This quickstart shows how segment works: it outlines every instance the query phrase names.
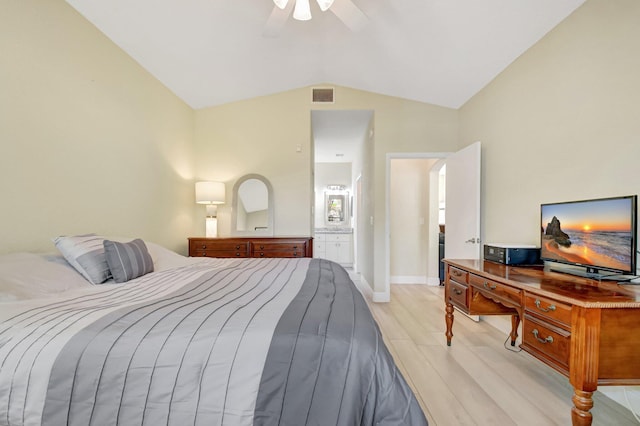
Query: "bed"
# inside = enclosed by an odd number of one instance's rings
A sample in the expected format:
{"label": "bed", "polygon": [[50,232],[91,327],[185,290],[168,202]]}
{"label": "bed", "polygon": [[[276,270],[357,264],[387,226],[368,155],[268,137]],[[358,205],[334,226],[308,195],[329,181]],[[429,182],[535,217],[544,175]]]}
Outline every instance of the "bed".
{"label": "bed", "polygon": [[319,259],[207,259],[183,257],[152,243],[143,244],[147,257],[136,263],[146,263],[144,274],[118,283],[113,263],[107,280],[93,285],[73,263],[78,258],[22,253],[0,256],[0,425],[277,425],[427,425],[422,410],[385,346],[377,326],[365,302],[345,270],[336,263]]}

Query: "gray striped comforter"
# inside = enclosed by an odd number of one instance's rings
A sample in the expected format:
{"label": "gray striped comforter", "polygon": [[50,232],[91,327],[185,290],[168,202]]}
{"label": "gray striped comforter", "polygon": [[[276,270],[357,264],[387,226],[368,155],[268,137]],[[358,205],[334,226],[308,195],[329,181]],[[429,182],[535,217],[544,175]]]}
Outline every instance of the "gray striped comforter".
{"label": "gray striped comforter", "polygon": [[424,415],[389,354],[367,306],[343,268],[334,263],[316,259],[204,259],[194,265],[145,275],[124,285],[104,285],[67,293],[59,298],[0,305],[0,425],[253,425],[427,425]]}

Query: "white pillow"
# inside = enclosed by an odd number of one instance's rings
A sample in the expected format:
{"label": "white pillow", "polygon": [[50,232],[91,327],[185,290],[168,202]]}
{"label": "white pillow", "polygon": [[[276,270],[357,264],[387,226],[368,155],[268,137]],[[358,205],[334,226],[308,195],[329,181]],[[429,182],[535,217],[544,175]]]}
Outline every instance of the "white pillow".
{"label": "white pillow", "polygon": [[0,256],[0,302],[40,297],[52,295],[71,289],[90,286],[88,282],[78,273],[60,256],[48,256],[29,253],[14,253]]}
{"label": "white pillow", "polygon": [[193,263],[199,259],[197,258],[192,258],[183,256],[155,243],[145,241],[145,243],[154,263],[154,271],[160,271],[188,265]]}
{"label": "white pillow", "polygon": [[89,281],[94,284],[100,284],[108,280],[111,276],[104,251],[103,242],[105,238],[94,234],[86,234],[88,235],[68,236],[60,236],[53,239],[55,245],[69,263]]}

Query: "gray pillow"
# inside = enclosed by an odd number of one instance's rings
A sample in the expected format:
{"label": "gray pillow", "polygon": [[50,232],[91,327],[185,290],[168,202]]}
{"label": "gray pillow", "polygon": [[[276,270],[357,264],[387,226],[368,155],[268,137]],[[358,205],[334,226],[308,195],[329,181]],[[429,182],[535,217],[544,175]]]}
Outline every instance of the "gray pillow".
{"label": "gray pillow", "polygon": [[98,284],[102,283],[111,277],[105,256],[103,244],[104,238],[93,234],[70,236],[60,236],[53,239],[55,245],[69,263],[88,280],[94,284]]}
{"label": "gray pillow", "polygon": [[141,276],[153,271],[153,261],[143,240],[137,239],[127,243],[104,240],[104,249],[108,266],[115,282],[122,283]]}

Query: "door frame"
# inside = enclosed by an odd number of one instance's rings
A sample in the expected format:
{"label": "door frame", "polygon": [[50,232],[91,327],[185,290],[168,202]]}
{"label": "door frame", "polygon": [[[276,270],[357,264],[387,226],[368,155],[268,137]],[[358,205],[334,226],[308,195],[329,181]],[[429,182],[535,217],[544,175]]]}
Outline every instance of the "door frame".
{"label": "door frame", "polygon": [[390,197],[391,175],[391,160],[400,159],[444,159],[454,153],[452,152],[396,152],[386,154],[385,187],[385,222],[384,245],[385,259],[384,288],[383,292],[374,292],[373,298],[374,302],[390,302],[390,259],[391,237],[390,233],[391,219]]}

